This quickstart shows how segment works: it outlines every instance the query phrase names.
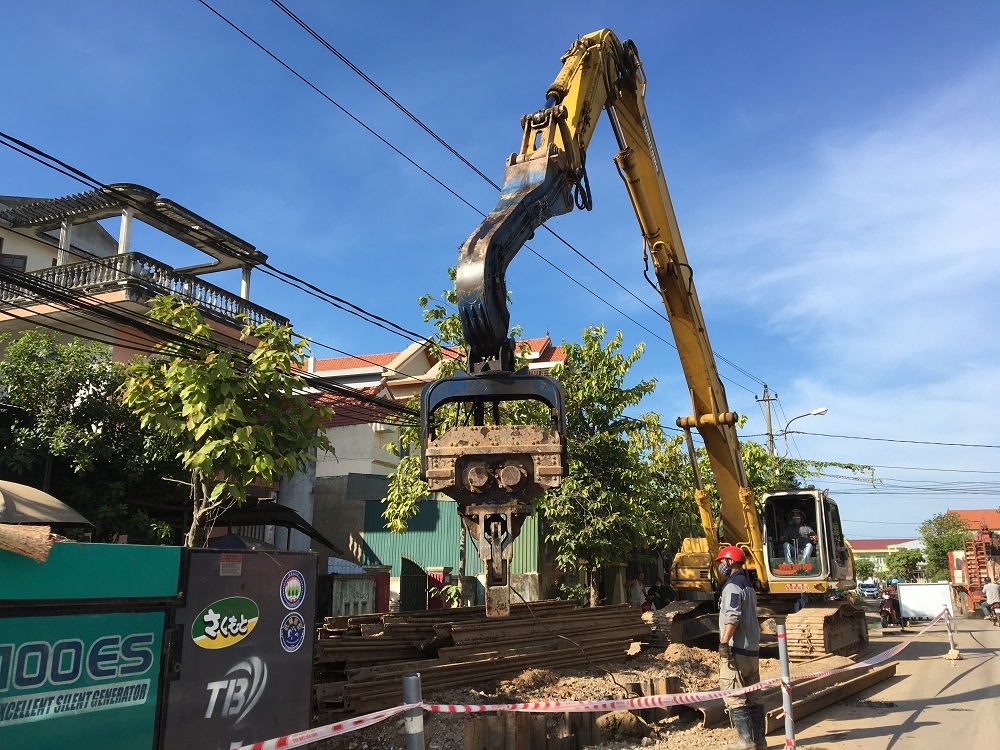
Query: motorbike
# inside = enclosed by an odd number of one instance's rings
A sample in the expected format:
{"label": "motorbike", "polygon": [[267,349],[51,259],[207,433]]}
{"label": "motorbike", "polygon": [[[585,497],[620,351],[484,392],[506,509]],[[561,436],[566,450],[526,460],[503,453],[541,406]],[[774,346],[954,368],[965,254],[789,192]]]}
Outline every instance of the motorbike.
{"label": "motorbike", "polygon": [[899,626],[902,633],[904,631],[903,623],[900,617],[898,600],[887,593],[883,593],[879,608],[879,613],[881,621],[881,627],[884,629],[890,625]]}
{"label": "motorbike", "polygon": [[1000,626],[1000,602],[997,602],[990,606],[990,617],[991,623],[995,626]]}

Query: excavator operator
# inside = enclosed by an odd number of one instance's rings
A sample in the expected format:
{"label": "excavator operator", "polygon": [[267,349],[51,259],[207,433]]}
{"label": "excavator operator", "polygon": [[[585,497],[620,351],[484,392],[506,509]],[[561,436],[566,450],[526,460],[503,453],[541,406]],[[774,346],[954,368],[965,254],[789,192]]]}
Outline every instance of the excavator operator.
{"label": "excavator operator", "polygon": [[810,526],[806,525],[805,517],[802,511],[794,508],[789,515],[789,522],[784,531],[783,535],[785,560],[789,563],[797,562],[795,558],[797,552],[799,557],[798,563],[804,563],[812,556],[817,538],[815,530]]}

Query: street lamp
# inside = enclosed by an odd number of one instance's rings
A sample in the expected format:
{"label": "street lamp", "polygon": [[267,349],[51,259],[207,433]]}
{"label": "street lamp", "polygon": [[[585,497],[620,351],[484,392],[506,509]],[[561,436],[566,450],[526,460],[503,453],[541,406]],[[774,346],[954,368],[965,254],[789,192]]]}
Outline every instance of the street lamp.
{"label": "street lamp", "polygon": [[786,449],[783,457],[787,457],[789,452],[788,437],[789,428],[793,422],[799,419],[810,416],[818,416],[825,415],[829,410],[825,407],[819,407],[807,413],[796,416],[787,422],[783,431],[783,436]]}

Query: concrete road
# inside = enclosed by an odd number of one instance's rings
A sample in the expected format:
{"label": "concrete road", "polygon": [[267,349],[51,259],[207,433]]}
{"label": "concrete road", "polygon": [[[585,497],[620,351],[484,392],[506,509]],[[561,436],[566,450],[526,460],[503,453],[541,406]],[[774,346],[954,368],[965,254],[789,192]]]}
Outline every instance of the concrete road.
{"label": "concrete road", "polygon": [[[935,625],[926,635],[910,644],[897,658],[898,665],[895,677],[802,720],[796,725],[796,747],[814,750],[905,750],[914,749],[983,750],[1000,746],[1000,629],[981,619],[956,619],[956,645],[963,659],[952,662],[943,658],[949,651],[948,633],[943,624]],[[883,637],[876,624],[867,656],[898,644],[902,636],[893,628]],[[770,748],[780,747],[781,735],[773,734],[768,737]],[[916,632],[921,626],[909,629]]]}

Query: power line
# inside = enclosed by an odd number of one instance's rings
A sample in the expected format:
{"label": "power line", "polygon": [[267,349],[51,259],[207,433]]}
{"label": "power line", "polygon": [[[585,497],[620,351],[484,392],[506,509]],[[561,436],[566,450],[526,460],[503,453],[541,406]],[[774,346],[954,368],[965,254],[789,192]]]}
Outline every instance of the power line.
{"label": "power line", "polygon": [[[51,314],[32,312],[33,316],[45,318],[49,323],[37,323],[42,327],[110,345],[117,344],[141,352],[152,352],[148,347],[149,339],[169,342],[177,348],[177,355],[188,358],[195,357],[205,350],[234,352],[243,358],[237,340],[220,332],[215,335],[238,345],[229,347],[220,346],[218,340],[191,334],[175,326],[150,319],[141,314],[126,310],[116,310],[88,303],[84,295],[31,275],[9,268],[0,267],[0,280],[27,290],[36,298],[57,305],[63,310],[85,319],[102,321],[117,326],[125,326],[124,331],[118,327],[113,335],[75,323],[60,321]],[[417,420],[418,413],[404,406],[372,396],[352,388],[304,373],[302,379],[319,392],[339,395]],[[371,416],[366,412],[351,411],[350,405],[341,405],[343,416]],[[135,329],[147,339],[133,337],[129,329]],[[9,307],[29,312],[29,307],[22,304]],[[13,314],[10,308],[6,312],[13,317],[27,319]]]}
{"label": "power line", "polygon": [[267,263],[263,263],[262,272],[276,279],[284,282],[341,310],[357,317],[375,326],[394,334],[401,336],[414,343],[426,342],[428,337],[405,328],[383,317],[368,311],[361,307],[308,282],[293,274],[282,271]]}
{"label": "power line", "polygon": [[[265,47],[236,24],[204,0],[197,0],[225,23],[358,124],[397,154],[482,217],[485,214],[377,132]],[[332,53],[340,59],[443,146],[497,190],[498,186],[442,138],[390,95],[307,24],[280,3],[274,3]],[[524,246],[533,254],[560,272],[568,279],[626,319],[670,347],[676,349],[676,345],[664,339],[644,325],[637,321],[581,282],[560,269],[530,247]],[[545,225],[544,229],[558,239],[612,282],[656,315],[666,321],[664,313],[653,308],[645,301],[615,279],[566,240]],[[759,383],[763,384],[762,380],[756,378],[721,355],[715,353],[718,358]],[[726,376],[721,376],[736,386],[753,393],[751,389]]]}
{"label": "power line", "polygon": [[985,448],[995,449],[1000,448],[1000,445],[990,444],[977,444],[953,442],[931,441],[886,438],[820,433],[801,431],[789,431],[788,434],[799,434],[832,438],[870,441],[911,444],[941,446],[946,447]]}
{"label": "power line", "polygon": [[[384,370],[415,379],[421,382],[431,382],[424,379],[418,378],[385,365],[379,365],[363,357],[311,339],[307,339],[310,344],[336,352],[345,356],[354,358],[372,365],[382,367]],[[105,257],[88,254],[88,262],[95,263],[123,275],[144,282],[148,281],[141,276],[107,262]],[[25,239],[42,245],[47,249],[51,249],[51,245],[38,236],[12,227],[6,227],[4,229]],[[126,340],[120,336],[115,340],[100,342],[110,344],[136,342],[135,346],[128,347],[138,351],[147,352],[145,346],[148,342],[143,339],[132,339]],[[461,356],[441,346],[442,355],[451,358],[459,358]],[[81,330],[91,333],[104,333],[101,331],[97,331],[80,326]],[[321,295],[304,288],[302,291],[324,299]],[[407,334],[408,340],[425,341],[423,337],[411,339]],[[277,276],[264,268],[263,272],[277,278]],[[229,337],[230,341],[236,346],[237,340]],[[80,338],[90,338],[85,335],[81,335]],[[65,288],[56,286],[55,288],[61,290]],[[352,305],[344,300],[344,305]],[[34,312],[35,316],[43,313]],[[335,304],[339,309],[343,308]],[[60,331],[66,333],[70,331]]]}
{"label": "power line", "polygon": [[969,473],[980,474],[1000,474],[1000,471],[994,470],[974,470],[962,469],[942,468],[916,467],[885,465],[871,465],[875,468],[884,468],[902,470],[909,470],[939,472]]}

